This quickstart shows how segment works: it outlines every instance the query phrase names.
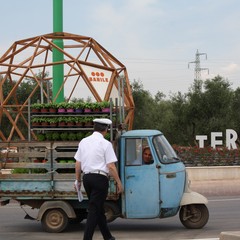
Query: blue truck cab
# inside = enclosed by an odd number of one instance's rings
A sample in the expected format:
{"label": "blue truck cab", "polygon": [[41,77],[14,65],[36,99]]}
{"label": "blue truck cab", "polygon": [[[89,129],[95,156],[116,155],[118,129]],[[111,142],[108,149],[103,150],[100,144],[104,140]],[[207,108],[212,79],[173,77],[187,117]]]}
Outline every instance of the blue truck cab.
{"label": "blue truck cab", "polygon": [[[126,218],[154,218],[161,217],[161,218],[175,215],[178,211],[184,191],[186,176],[184,164],[178,159],[176,154],[162,133],[155,130],[133,130],[123,134],[120,141],[120,174],[124,185],[125,191],[122,197],[122,212]],[[144,148],[150,147],[153,162],[150,164],[146,164],[143,159],[142,153]]]}

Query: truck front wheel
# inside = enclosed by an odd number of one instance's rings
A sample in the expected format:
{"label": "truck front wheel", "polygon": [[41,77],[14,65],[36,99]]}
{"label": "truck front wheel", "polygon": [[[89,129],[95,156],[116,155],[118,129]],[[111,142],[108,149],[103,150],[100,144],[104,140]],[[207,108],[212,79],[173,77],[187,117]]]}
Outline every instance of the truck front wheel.
{"label": "truck front wheel", "polygon": [[45,231],[53,233],[57,233],[61,232],[67,227],[69,220],[67,214],[61,209],[48,209],[44,214],[41,220],[41,222],[42,226]]}
{"label": "truck front wheel", "polygon": [[209,212],[207,207],[203,204],[189,204],[191,205],[186,205],[181,207],[179,214],[179,217],[181,222],[186,228],[193,229],[199,229],[203,227],[208,222],[209,216]]}

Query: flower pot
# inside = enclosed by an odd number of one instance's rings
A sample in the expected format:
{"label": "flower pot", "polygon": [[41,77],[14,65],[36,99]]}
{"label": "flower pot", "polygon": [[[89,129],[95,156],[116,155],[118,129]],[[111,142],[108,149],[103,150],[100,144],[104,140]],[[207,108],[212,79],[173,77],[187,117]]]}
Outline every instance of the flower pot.
{"label": "flower pot", "polygon": [[57,111],[57,109],[55,108],[49,108],[49,113],[56,113]]}
{"label": "flower pot", "polygon": [[52,127],[56,127],[57,125],[57,123],[49,123],[49,126]]}
{"label": "flower pot", "polygon": [[59,122],[58,125],[60,127],[65,127],[66,126],[66,122]]}
{"label": "flower pot", "polygon": [[77,122],[76,124],[75,122],[75,127],[83,127],[84,124],[81,122]]}
{"label": "flower pot", "polygon": [[93,111],[92,112],[96,114],[101,113],[101,109],[93,109]]}
{"label": "flower pot", "polygon": [[48,127],[49,125],[49,123],[47,122],[41,122],[41,126],[44,127]]}
{"label": "flower pot", "polygon": [[91,109],[85,108],[84,111],[84,113],[92,113],[92,110]]}
{"label": "flower pot", "polygon": [[66,109],[64,108],[58,108],[57,112],[60,113],[65,113],[66,111]]}
{"label": "flower pot", "polygon": [[90,122],[86,122],[85,121],[84,126],[88,128],[89,127],[93,127],[93,124],[91,120]]}
{"label": "flower pot", "polygon": [[42,113],[49,113],[49,109],[45,108],[43,108],[39,111]]}
{"label": "flower pot", "polygon": [[80,108],[79,109],[75,109],[75,113],[79,113],[79,114],[83,113],[84,110]]}
{"label": "flower pot", "polygon": [[68,122],[67,121],[66,126],[70,127],[74,127],[75,123],[73,122]]}
{"label": "flower pot", "polygon": [[39,113],[40,111],[40,109],[32,108],[31,111],[31,113]]}
{"label": "flower pot", "polygon": [[73,108],[69,108],[65,111],[68,113],[74,113],[74,109]]}
{"label": "flower pot", "polygon": [[35,123],[31,123],[32,128],[33,127],[37,127],[41,126],[41,123],[37,122],[33,122]]}
{"label": "flower pot", "polygon": [[102,112],[105,113],[109,113],[110,112],[110,108],[102,108]]}

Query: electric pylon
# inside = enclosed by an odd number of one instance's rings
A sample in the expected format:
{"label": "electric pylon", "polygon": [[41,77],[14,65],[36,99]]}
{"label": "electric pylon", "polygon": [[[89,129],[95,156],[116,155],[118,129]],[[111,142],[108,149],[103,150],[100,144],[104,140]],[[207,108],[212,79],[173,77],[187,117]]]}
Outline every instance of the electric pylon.
{"label": "electric pylon", "polygon": [[207,54],[205,53],[199,53],[197,49],[197,51],[195,57],[195,61],[191,62],[188,63],[188,69],[191,63],[195,63],[195,79],[197,80],[201,80],[201,71],[206,70],[208,71],[208,75],[209,73],[209,69],[207,68],[201,68],[200,65],[200,55],[205,55],[207,61]]}

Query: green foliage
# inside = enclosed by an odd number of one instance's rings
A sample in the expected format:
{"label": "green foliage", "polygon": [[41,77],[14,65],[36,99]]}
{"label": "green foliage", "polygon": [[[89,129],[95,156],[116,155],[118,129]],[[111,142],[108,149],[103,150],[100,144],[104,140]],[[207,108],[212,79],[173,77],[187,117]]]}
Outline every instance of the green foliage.
{"label": "green foliage", "polygon": [[50,117],[46,118],[46,121],[49,123],[58,123],[58,117]]}
{"label": "green foliage", "polygon": [[77,109],[83,109],[84,107],[84,102],[82,101],[78,101],[80,102],[75,102],[74,108]]}
{"label": "green foliage", "polygon": [[133,128],[136,129],[155,128],[154,124],[157,119],[155,117],[155,109],[156,105],[151,95],[148,91],[143,90],[143,85],[138,82],[134,81],[133,85],[132,86],[132,92],[135,104],[135,110],[134,117],[135,115],[134,121]]}
{"label": "green foliage", "polygon": [[103,109],[104,108],[109,108],[110,106],[110,102],[106,101],[101,101],[103,102],[99,102],[99,107]]}
{"label": "green foliage", "polygon": [[68,133],[64,132],[60,134],[60,139],[63,140],[68,140]]}
{"label": "green foliage", "polygon": [[77,137],[75,133],[69,133],[68,136],[68,140],[73,141],[74,141],[78,138]]}
{"label": "green foliage", "polygon": [[22,174],[29,173],[29,169],[21,168],[16,168],[18,169],[14,169],[12,172],[12,174]]}
{"label": "green foliage", "polygon": [[77,133],[76,134],[76,140],[80,140],[79,141],[83,139],[85,137],[84,133],[80,132],[79,132]]}
{"label": "green foliage", "polygon": [[38,140],[39,141],[44,141],[46,139],[45,134],[38,134],[36,135]]}
{"label": "green foliage", "polygon": [[53,140],[52,137],[53,133],[51,132],[46,132],[45,137],[46,135],[46,139],[50,141]]}
{"label": "green foliage", "polygon": [[140,82],[134,81],[132,85],[132,90],[135,106],[135,111],[133,129],[149,129],[147,128],[157,129],[163,132],[168,139],[170,143],[181,145],[196,145],[195,139],[196,135],[208,135],[210,140],[210,132],[225,132],[226,129],[233,128],[240,136],[240,88],[237,88],[235,91],[230,88],[230,83],[226,80],[219,76],[212,79],[209,79],[204,82],[195,80],[188,93],[184,94],[180,92],[170,95],[170,98],[166,100],[164,94],[158,92],[154,99],[148,91],[144,90],[143,86]]}
{"label": "green foliage", "polygon": [[59,140],[60,138],[60,133],[58,132],[53,132],[52,135],[52,140],[55,141]]}
{"label": "green foliage", "polygon": [[93,133],[91,132],[87,132],[85,135],[85,137],[87,137],[91,135]]}
{"label": "green foliage", "polygon": [[105,135],[105,139],[109,141],[110,141],[110,133],[108,133]]}
{"label": "green foliage", "polygon": [[42,104],[40,103],[35,103],[31,105],[31,109],[41,109],[42,108]]}

